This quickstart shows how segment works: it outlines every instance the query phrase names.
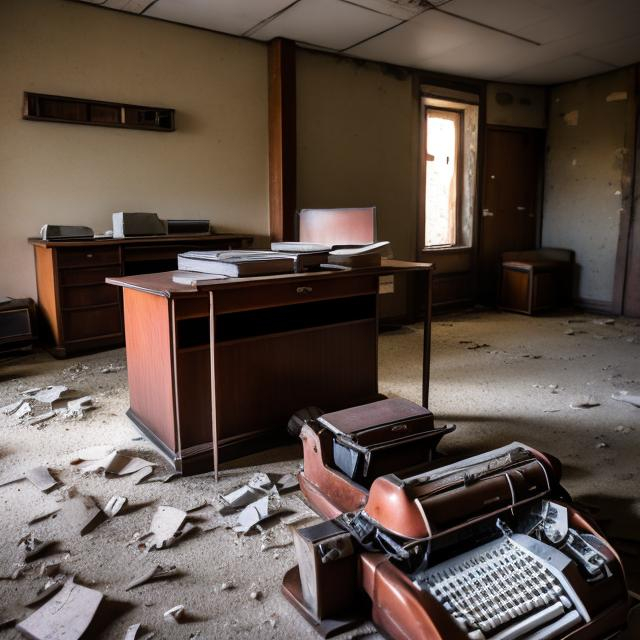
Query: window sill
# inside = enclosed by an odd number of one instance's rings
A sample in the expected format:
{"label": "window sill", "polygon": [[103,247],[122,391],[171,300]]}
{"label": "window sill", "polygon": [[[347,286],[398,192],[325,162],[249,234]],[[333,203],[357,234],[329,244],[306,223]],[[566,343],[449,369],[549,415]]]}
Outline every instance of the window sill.
{"label": "window sill", "polygon": [[423,257],[430,254],[457,253],[462,253],[467,252],[472,250],[472,246],[468,245],[457,245],[455,246],[431,247],[425,247],[420,250],[418,254]]}

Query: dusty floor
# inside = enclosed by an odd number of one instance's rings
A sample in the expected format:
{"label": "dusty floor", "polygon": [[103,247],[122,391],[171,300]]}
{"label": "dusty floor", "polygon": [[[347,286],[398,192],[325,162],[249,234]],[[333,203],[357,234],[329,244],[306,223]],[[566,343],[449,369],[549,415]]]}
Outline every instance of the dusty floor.
{"label": "dusty floor", "polygon": [[[138,434],[124,414],[128,406],[126,372],[101,373],[107,365],[124,366],[124,350],[118,350],[59,362],[42,353],[0,362],[0,407],[13,401],[22,390],[52,384],[64,384],[81,394],[92,393],[99,406],[83,420],[56,418],[40,426],[23,425],[14,417],[0,414],[0,482],[36,465],[47,465],[65,486],[94,497],[102,507],[113,494],[129,498],[129,509],[82,537],[69,533],[62,518],[53,517],[28,526],[30,518],[60,504],[61,489],[45,495],[27,481],[0,486],[0,576],[12,573],[19,538],[31,530],[41,539],[57,541],[52,549],[63,559],[63,571],[78,576],[76,581],[104,592],[107,599],[87,638],[123,638],[128,626],[139,621],[158,638],[317,638],[279,593],[283,572],[295,563],[292,546],[262,551],[260,534],[241,538],[223,526],[208,532],[199,531],[170,548],[145,555],[127,542],[147,529],[158,504],[186,508],[203,497],[215,504],[216,496],[246,481],[255,470],[293,472],[299,463],[297,446],[280,449],[227,466],[217,486],[210,475],[135,485],[136,476],[109,478],[79,473],[68,464],[81,449],[106,444],[157,462],[156,476],[168,471],[163,459]],[[477,312],[437,318],[434,324],[430,407],[440,423],[456,423],[459,429],[443,441],[442,450],[457,454],[486,450],[517,439],[555,454],[564,462],[564,483],[575,499],[590,507],[624,554],[631,590],[640,591],[640,468],[640,409],[611,399],[611,393],[623,389],[640,393],[640,323],[621,320],[605,326],[598,317],[577,315],[536,318],[490,312]],[[418,325],[382,335],[380,349],[380,392],[420,401],[421,332]],[[46,580],[33,572],[15,580],[0,579],[0,621],[32,611],[23,606]],[[125,591],[124,586],[149,563],[178,566],[179,576]],[[189,618],[178,626],[163,621],[163,612],[176,604],[185,604]],[[215,508],[209,507],[193,514],[203,528],[220,521]],[[600,405],[589,409],[572,409],[570,403],[590,395]],[[0,631],[1,638],[20,637],[14,629]],[[295,508],[301,505],[294,494],[288,499]],[[251,591],[261,591],[262,598],[251,599]],[[225,581],[235,588],[222,591]]]}

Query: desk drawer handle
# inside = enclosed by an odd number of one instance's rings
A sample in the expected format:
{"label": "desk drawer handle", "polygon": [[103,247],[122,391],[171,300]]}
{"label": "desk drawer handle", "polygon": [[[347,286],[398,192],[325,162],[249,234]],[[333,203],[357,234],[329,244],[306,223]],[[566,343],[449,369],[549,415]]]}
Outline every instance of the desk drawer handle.
{"label": "desk drawer handle", "polygon": [[296,288],[296,293],[301,294],[305,294],[310,293],[313,291],[313,287],[301,286]]}

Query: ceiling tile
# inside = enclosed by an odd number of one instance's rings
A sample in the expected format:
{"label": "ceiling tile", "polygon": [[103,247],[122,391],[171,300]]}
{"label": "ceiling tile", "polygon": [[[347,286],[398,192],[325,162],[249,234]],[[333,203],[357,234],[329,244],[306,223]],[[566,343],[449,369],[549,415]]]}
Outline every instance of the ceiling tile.
{"label": "ceiling tile", "polygon": [[534,4],[529,0],[484,0],[480,2],[476,0],[453,0],[442,7],[444,11],[488,25],[502,30],[509,31],[522,28],[551,16],[551,9]]}
{"label": "ceiling tile", "polygon": [[611,70],[613,66],[576,55],[566,57],[524,68],[500,79],[504,81],[537,84],[554,84],[582,78]]}
{"label": "ceiling tile", "polygon": [[291,5],[292,0],[159,0],[146,11],[144,15],[237,35],[241,35],[253,28],[263,20]]}
{"label": "ceiling tile", "polygon": [[419,0],[347,0],[354,4],[377,11],[384,14],[404,20],[407,20],[426,10],[424,4]]}
{"label": "ceiling tile", "polygon": [[277,37],[284,37],[337,50],[341,50],[400,23],[398,19],[339,0],[302,0],[251,34],[255,39],[268,40]]}
{"label": "ceiling tile", "polygon": [[618,66],[626,66],[640,61],[640,32],[632,36],[594,47],[584,49],[581,53],[587,57],[594,58],[601,61]]}
{"label": "ceiling tile", "polygon": [[411,20],[356,47],[349,49],[348,53],[356,56],[389,62],[400,65],[419,66],[428,58],[434,57],[465,44],[486,33],[486,29],[430,9]]}

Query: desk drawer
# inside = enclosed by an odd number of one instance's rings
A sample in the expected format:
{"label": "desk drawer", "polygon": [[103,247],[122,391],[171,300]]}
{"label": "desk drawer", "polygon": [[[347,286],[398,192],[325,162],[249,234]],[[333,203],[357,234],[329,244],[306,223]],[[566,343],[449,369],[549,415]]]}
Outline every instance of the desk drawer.
{"label": "desk drawer", "polygon": [[328,299],[370,294],[377,292],[378,277],[369,275],[356,277],[316,278],[302,279],[298,282],[292,281],[282,283],[262,284],[235,289],[223,290],[216,291],[214,298],[214,309],[217,314],[310,302]]}
{"label": "desk drawer", "polygon": [[[58,272],[58,281],[61,286],[88,285],[98,285],[105,284],[106,277],[117,277],[121,275],[121,270],[119,265],[114,265],[109,267],[90,268],[80,269],[63,269]],[[107,285],[113,287],[113,285]]]}
{"label": "desk drawer", "polygon": [[109,247],[69,248],[57,249],[57,262],[59,267],[86,267],[109,264],[116,264],[120,262],[120,256],[118,247]]}
{"label": "desk drawer", "polygon": [[119,289],[114,286],[106,284],[97,284],[85,286],[75,286],[63,287],[61,291],[62,307],[65,309],[76,307],[88,307],[98,305],[117,304],[119,300]]}
{"label": "desk drawer", "polygon": [[118,334],[122,332],[122,323],[120,305],[116,304],[114,305],[94,308],[78,309],[63,312],[64,332],[64,337],[65,341],[83,340],[107,335]]}

